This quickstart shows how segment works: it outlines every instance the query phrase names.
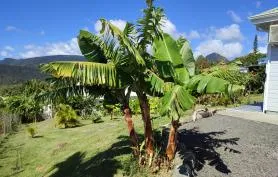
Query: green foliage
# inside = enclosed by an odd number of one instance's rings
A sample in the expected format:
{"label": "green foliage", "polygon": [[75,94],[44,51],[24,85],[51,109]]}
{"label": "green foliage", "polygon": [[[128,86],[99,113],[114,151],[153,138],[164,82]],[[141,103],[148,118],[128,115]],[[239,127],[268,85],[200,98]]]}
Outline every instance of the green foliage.
{"label": "green foliage", "polygon": [[186,88],[179,85],[176,85],[162,97],[161,101],[161,105],[160,114],[162,115],[166,115],[174,119],[180,118],[184,111],[190,109],[192,106],[195,100],[195,99]]}
{"label": "green foliage", "polygon": [[21,84],[19,83],[22,83],[32,79],[44,79],[46,76],[43,74],[39,72],[37,68],[21,66],[14,66],[6,64],[4,65],[0,64],[0,85]]}
{"label": "green foliage", "polygon": [[208,69],[204,70],[204,73],[207,74],[224,79],[232,84],[245,87],[245,92],[260,93],[262,93],[264,88],[265,74],[265,66],[258,66],[250,68],[248,70],[252,70],[247,73],[244,73],[240,72],[240,66],[234,62],[227,65],[217,65]]}
{"label": "green foliage", "polygon": [[[43,65],[41,69],[45,72],[49,72],[53,73],[54,76],[61,78],[66,78],[74,76],[76,78],[85,85],[104,85],[110,87],[116,87],[120,84],[118,81],[115,66],[112,64],[106,64],[90,62],[57,62],[53,63],[49,63],[48,65]],[[88,76],[88,73],[92,73],[90,74]]]}
{"label": "green foliage", "polygon": [[225,65],[217,65],[206,70],[203,73],[215,76],[223,79],[226,80],[232,84],[238,85],[242,85],[246,86],[248,82],[252,79],[252,76],[248,73],[241,73],[240,71],[240,67],[232,63],[233,64]]}
{"label": "green foliage", "polygon": [[252,79],[248,82],[247,87],[247,91],[251,93],[263,93],[264,89],[265,80],[266,76],[266,71],[265,73],[266,66],[260,66],[252,69],[252,71],[248,74],[250,74]]}
{"label": "green foliage", "polygon": [[245,56],[239,57],[232,61],[233,62],[241,61],[240,62],[242,63],[242,67],[243,66],[257,65],[258,64],[258,60],[264,57],[266,57],[266,54],[258,53],[249,53],[249,54]]}
{"label": "green foliage", "polygon": [[70,128],[75,127],[79,125],[78,118],[79,118],[74,110],[68,105],[63,104],[59,104],[57,107],[57,110],[54,117],[55,121],[55,126],[57,126],[59,128]]}
{"label": "green foliage", "polygon": [[196,73],[200,74],[198,73],[200,73],[205,69],[210,67],[211,65],[208,59],[206,58],[202,55],[200,55],[199,57],[198,55],[196,62],[195,61],[196,69]]}
{"label": "green foliage", "polygon": [[[157,114],[159,111],[160,99],[157,97],[149,97],[149,101],[150,109],[151,114]],[[134,114],[139,114],[141,113],[140,104],[138,98],[134,98],[136,99],[131,99],[129,103],[129,105],[131,109]]]}
{"label": "green foliage", "polygon": [[138,20],[138,24],[139,28],[137,29],[138,33],[138,38],[139,42],[138,46],[140,47],[140,50],[146,51],[147,45],[152,45],[155,38],[162,38],[161,33],[162,33],[161,28],[161,27],[163,24],[163,19],[165,16],[164,11],[162,8],[156,7],[153,6],[152,0],[147,0],[148,8],[144,9],[143,14],[144,14],[143,17]]}
{"label": "green foliage", "polygon": [[34,127],[27,127],[27,132],[33,139],[35,136],[36,132],[36,128]]}
{"label": "green foliage", "polygon": [[23,84],[18,84],[16,85],[1,85],[0,88],[0,96],[6,97],[16,95],[22,94],[23,90],[24,92],[24,88]]}
{"label": "green foliage", "polygon": [[192,51],[187,41],[185,41],[181,49],[178,49],[177,45],[181,46],[180,41],[175,41],[170,35],[164,34],[162,39],[158,39],[154,41],[154,55],[156,60],[161,61],[165,61],[170,62],[174,70],[174,74],[172,78],[170,87],[163,94],[161,101],[161,106],[160,111],[161,115],[166,115],[175,119],[180,118],[182,114],[193,106],[195,99],[192,95],[198,96],[203,94],[222,93],[228,95],[235,91],[235,88],[240,88],[234,86],[229,82],[221,78],[211,75],[207,74],[195,75],[195,65]]}
{"label": "green foliage", "polygon": [[103,104],[102,105],[106,112],[110,115],[110,119],[112,120],[114,115],[120,115],[121,113],[121,107],[119,103],[120,103],[118,99],[111,92],[107,92],[104,96]]}
{"label": "green foliage", "polygon": [[132,99],[129,101],[129,105],[131,109],[134,114],[140,114],[141,113],[139,100],[136,98],[137,99]]}
{"label": "green foliage", "polygon": [[47,87],[46,83],[39,81],[35,80],[31,80],[22,85],[22,92],[19,94],[10,96],[5,99],[5,103],[7,108],[10,112],[18,115],[22,120],[22,122],[29,122],[35,120],[40,120],[42,111],[42,106],[43,106],[42,102],[38,99],[38,95],[43,91],[47,89]]}
{"label": "green foliage", "polygon": [[235,103],[234,100],[231,99],[225,95],[221,94],[204,94],[206,95],[202,95],[198,96],[197,101],[198,104],[200,104],[208,106],[227,106],[227,105]]}
{"label": "green foliage", "polygon": [[158,97],[151,97],[150,99],[149,97],[150,110],[151,114],[158,114],[159,110],[160,100]]}
{"label": "green foliage", "polygon": [[[90,62],[57,62],[48,64],[43,66],[43,70],[50,73],[55,77],[60,78],[70,78],[82,85],[102,86],[108,88],[109,92],[114,90],[113,95],[121,100],[117,100],[125,105],[130,96],[125,94],[125,89],[128,88],[140,95],[146,95],[163,97],[161,101],[163,105],[161,109],[163,114],[172,114],[178,116],[184,111],[190,108],[194,103],[192,92],[196,89],[200,94],[226,92],[234,89],[228,89],[230,83],[222,79],[211,76],[201,76],[195,79],[195,62],[191,48],[188,41],[183,38],[175,40],[168,34],[162,32],[161,27],[164,22],[164,14],[162,9],[153,7],[152,1],[148,1],[148,6],[144,11],[144,17],[138,21],[138,26],[127,23],[124,30],[122,31],[106,19],[100,19],[103,28],[98,36],[86,31],[81,31],[78,38],[81,51]],[[146,52],[147,45],[152,45],[153,51],[152,55]],[[135,110],[137,109],[136,103],[134,103]]]}
{"label": "green foliage", "polygon": [[0,110],[5,107],[5,105],[4,98],[0,96]]}
{"label": "green foliage", "polygon": [[34,97],[30,96],[30,97],[23,95],[19,96],[15,96],[9,97],[6,99],[6,103],[8,110],[12,113],[16,114],[20,116],[22,120],[22,122],[29,122],[35,120],[33,119],[37,119],[39,120],[41,115],[41,111],[42,105],[35,100]]}
{"label": "green foliage", "polygon": [[93,110],[97,105],[97,101],[95,97],[94,96],[90,96],[74,95],[69,95],[66,100],[65,100],[59,103],[63,103],[69,105],[75,110],[78,115],[82,115],[82,116],[91,114],[91,113]]}

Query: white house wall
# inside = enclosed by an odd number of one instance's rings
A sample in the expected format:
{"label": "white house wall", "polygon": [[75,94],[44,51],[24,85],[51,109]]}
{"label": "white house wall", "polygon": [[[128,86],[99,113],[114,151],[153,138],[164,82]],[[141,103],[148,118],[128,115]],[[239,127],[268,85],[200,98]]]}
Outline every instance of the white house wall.
{"label": "white house wall", "polygon": [[278,46],[271,46],[271,50],[270,48],[269,53],[270,51],[269,55],[270,59],[268,65],[267,79],[268,85],[266,94],[267,98],[264,100],[267,101],[265,111],[278,112]]}

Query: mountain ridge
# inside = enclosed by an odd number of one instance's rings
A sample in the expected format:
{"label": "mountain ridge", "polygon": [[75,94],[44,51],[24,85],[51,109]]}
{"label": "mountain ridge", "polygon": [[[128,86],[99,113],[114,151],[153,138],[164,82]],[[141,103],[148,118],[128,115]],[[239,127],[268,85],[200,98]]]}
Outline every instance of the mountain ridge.
{"label": "mountain ridge", "polygon": [[58,61],[85,61],[85,60],[84,56],[76,55],[53,55],[51,56],[34,57],[30,58],[22,59],[6,58],[2,60],[0,60],[0,85],[4,85],[17,84],[25,82],[31,79],[37,79],[41,80],[46,78],[48,76],[45,74],[40,72],[39,65],[51,62]]}
{"label": "mountain ridge", "polygon": [[209,60],[209,62],[214,63],[218,63],[222,61],[226,63],[230,61],[224,56],[218,53],[214,52],[209,54],[205,57],[205,58]]}
{"label": "mountain ridge", "polygon": [[5,58],[2,60],[0,60],[0,64],[4,64],[18,66],[23,66],[36,67],[40,65],[41,64],[47,63],[55,61],[85,61],[85,57],[80,55],[52,55],[50,56],[46,56],[34,57],[23,59]]}

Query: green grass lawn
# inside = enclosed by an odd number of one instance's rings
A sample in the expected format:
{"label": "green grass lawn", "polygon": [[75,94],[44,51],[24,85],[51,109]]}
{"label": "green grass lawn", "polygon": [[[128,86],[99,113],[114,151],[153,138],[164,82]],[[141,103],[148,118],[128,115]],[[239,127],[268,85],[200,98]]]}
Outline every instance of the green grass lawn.
{"label": "green grass lawn", "polygon": [[[132,169],[136,161],[132,160],[130,145],[127,128],[123,119],[120,115],[117,119],[112,120],[108,117],[103,118],[103,122],[93,124],[91,120],[81,120],[82,126],[69,129],[61,129],[55,128],[53,120],[47,120],[36,124],[38,133],[36,138],[32,138],[27,134],[26,125],[21,126],[18,131],[6,137],[0,136],[0,176],[19,176],[24,177],[43,176],[64,177],[89,176],[104,177],[121,176],[133,171]],[[153,128],[161,132],[161,126],[171,122],[166,118],[158,118],[153,115]],[[248,104],[260,101],[262,100],[262,94],[252,95],[242,98],[242,103]],[[143,135],[143,123],[140,116],[134,116],[133,119],[135,124],[135,128],[139,135]],[[150,173],[145,173],[141,172],[136,176],[149,176]],[[192,114],[192,111],[188,111],[187,115]]]}
{"label": "green grass lawn", "polygon": [[257,102],[263,102],[263,94],[249,94],[251,95],[243,96],[240,98],[241,102],[241,104],[253,104]]}
{"label": "green grass lawn", "polygon": [[[112,120],[108,118],[103,118],[104,122],[92,124],[91,120],[81,120],[83,126],[69,129],[62,129],[54,128],[53,120],[48,120],[37,123],[38,133],[36,138],[31,138],[27,133],[26,126],[22,126],[19,131],[4,138],[2,136],[2,141],[0,145],[0,176],[20,176],[24,177],[35,176],[52,176],[56,177],[83,176],[98,176],[102,177],[117,176],[123,176],[126,172],[130,170],[132,160],[131,155],[131,150],[129,146],[128,132],[122,116]],[[153,127],[158,130],[163,125],[171,121],[166,118],[155,118],[153,121]],[[134,118],[136,131],[142,135],[143,133],[143,125],[141,120],[138,116]]]}

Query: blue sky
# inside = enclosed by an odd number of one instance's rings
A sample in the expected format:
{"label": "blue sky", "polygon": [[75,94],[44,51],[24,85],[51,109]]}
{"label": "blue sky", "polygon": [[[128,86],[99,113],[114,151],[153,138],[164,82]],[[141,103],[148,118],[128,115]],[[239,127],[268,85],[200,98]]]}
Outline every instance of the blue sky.
{"label": "blue sky", "polygon": [[[0,60],[7,57],[20,58],[24,58],[47,55],[62,54],[80,54],[76,41],[76,37],[80,29],[87,29],[92,32],[96,32],[98,28],[97,19],[103,18],[110,20],[121,28],[125,23],[125,21],[135,22],[142,15],[141,11],[145,6],[145,0],[49,0],[45,1],[31,0],[1,0],[0,13]],[[202,0],[156,0],[155,4],[165,9],[166,14],[168,18],[165,24],[164,31],[169,33],[175,37],[182,35],[186,36],[190,41],[195,55],[201,54],[206,55],[212,52],[217,52],[229,58],[233,58],[250,52],[255,34],[259,35],[259,49],[265,53],[265,48],[267,36],[265,33],[257,32],[255,28],[249,21],[247,17],[278,6],[278,0],[235,0],[231,1],[215,0],[206,1]]]}

